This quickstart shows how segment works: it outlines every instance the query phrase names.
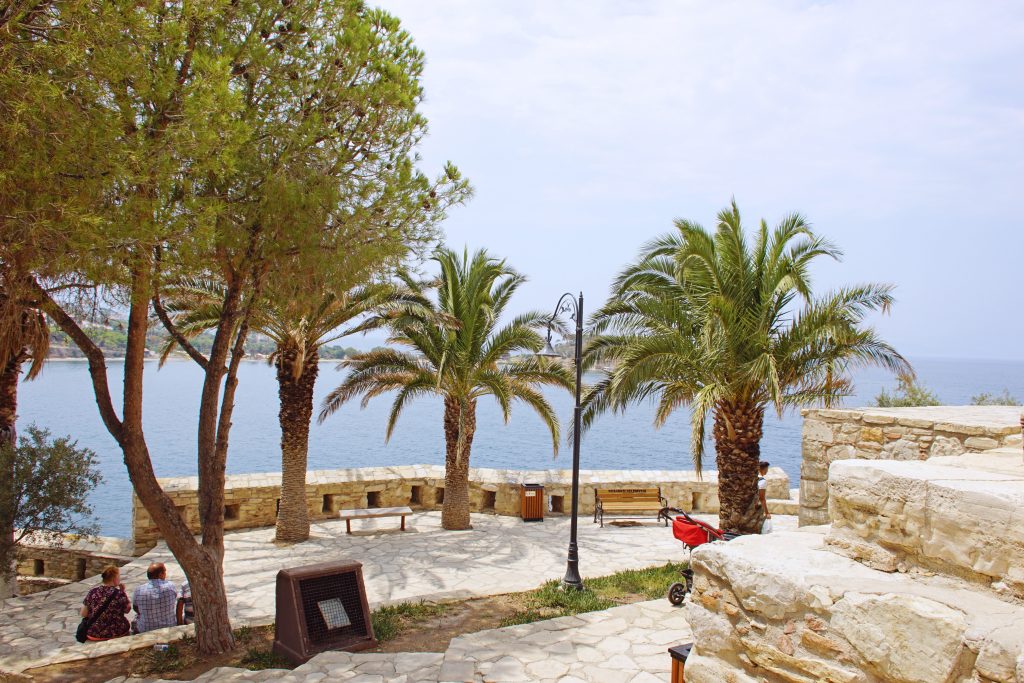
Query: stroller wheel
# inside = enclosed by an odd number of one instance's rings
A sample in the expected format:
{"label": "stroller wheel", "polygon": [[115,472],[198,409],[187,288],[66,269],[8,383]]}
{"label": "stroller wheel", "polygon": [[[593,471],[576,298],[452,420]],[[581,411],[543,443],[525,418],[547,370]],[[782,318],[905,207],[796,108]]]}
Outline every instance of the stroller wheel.
{"label": "stroller wheel", "polygon": [[678,582],[671,585],[668,590],[667,597],[670,603],[677,606],[682,604],[688,591],[688,586],[686,583]]}

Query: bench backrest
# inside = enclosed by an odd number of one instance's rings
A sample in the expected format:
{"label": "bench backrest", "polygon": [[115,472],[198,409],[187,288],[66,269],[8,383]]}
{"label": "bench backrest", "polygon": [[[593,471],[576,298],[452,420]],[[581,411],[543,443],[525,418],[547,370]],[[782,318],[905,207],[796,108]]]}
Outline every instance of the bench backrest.
{"label": "bench backrest", "polygon": [[652,500],[659,500],[661,496],[660,487],[652,488],[629,488],[607,489],[595,489],[595,498],[604,501],[627,501]]}

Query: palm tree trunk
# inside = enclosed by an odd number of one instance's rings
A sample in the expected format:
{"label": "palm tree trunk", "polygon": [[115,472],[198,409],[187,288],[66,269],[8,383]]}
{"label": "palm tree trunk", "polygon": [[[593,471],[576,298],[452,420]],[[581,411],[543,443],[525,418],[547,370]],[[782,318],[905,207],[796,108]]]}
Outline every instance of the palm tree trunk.
{"label": "palm tree trunk", "polygon": [[717,461],[720,508],[719,516],[721,528],[736,533],[759,533],[764,519],[764,513],[759,503],[757,485],[760,457],[760,444],[763,428],[764,407],[746,402],[724,400],[715,405],[714,434]]}
{"label": "palm tree trunk", "polygon": [[281,542],[300,542],[308,539],[310,526],[306,489],[306,481],[309,431],[313,407],[313,393],[318,371],[318,354],[315,350],[306,356],[297,378],[295,374],[298,355],[294,349],[280,351],[277,363],[277,378],[279,385],[279,421],[281,429],[282,484],[275,539]]}
{"label": "palm tree trunk", "polygon": [[471,447],[476,425],[476,400],[469,401],[463,406],[457,398],[445,397],[444,425],[446,448],[445,488],[442,509],[442,527],[447,530],[460,530],[471,529],[468,473]]}
{"label": "palm tree trunk", "polygon": [[[16,444],[15,424],[16,420],[18,383],[23,356],[18,354],[8,360],[4,367],[0,369],[0,445],[8,445],[13,448]],[[17,594],[16,563],[16,547],[14,543],[14,510],[0,510],[0,599],[11,597]],[[12,456],[0,479],[0,487],[11,487],[14,482],[14,460]],[[8,489],[0,499],[5,500],[13,500]]]}

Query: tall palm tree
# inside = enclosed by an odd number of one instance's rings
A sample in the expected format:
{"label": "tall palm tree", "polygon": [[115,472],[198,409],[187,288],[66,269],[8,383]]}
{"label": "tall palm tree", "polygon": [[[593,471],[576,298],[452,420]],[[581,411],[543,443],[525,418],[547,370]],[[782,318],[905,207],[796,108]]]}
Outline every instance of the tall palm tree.
{"label": "tall palm tree", "polygon": [[[468,472],[471,448],[475,432],[477,400],[492,395],[502,409],[505,421],[509,421],[512,401],[521,401],[533,409],[548,427],[556,454],[559,443],[559,425],[552,408],[539,389],[544,385],[573,389],[574,375],[562,364],[532,354],[542,349],[544,340],[539,331],[548,321],[544,314],[533,312],[520,315],[501,328],[497,325],[509,301],[526,278],[481,249],[472,256],[441,248],[434,254],[441,271],[436,285],[436,303],[428,295],[428,287],[407,277],[406,282],[419,297],[418,303],[392,318],[390,343],[408,347],[413,353],[381,348],[345,361],[350,370],[343,383],[326,397],[319,418],[323,420],[355,396],[363,395],[362,403],[387,392],[396,391],[384,438],[390,439],[402,410],[412,399],[426,395],[441,396],[444,406],[443,423],[446,449],[444,498],[442,509],[442,527],[451,530],[470,529]],[[526,351],[531,355],[512,355]]]}
{"label": "tall palm tree", "polygon": [[[307,298],[272,297],[253,319],[252,328],[275,342],[275,350],[267,360],[276,367],[279,398],[279,422],[281,430],[282,486],[274,540],[282,542],[299,542],[308,539],[310,526],[306,486],[309,429],[312,417],[314,388],[319,369],[320,349],[326,344],[378,325],[381,319],[374,314],[379,308],[402,300],[396,289],[390,285],[370,284],[339,293],[326,292],[311,307]],[[187,338],[193,338],[216,324],[223,295],[220,283],[205,281],[192,281],[175,286],[167,298],[169,310],[174,312],[175,324]],[[163,349],[162,362],[177,345],[172,338]],[[349,324],[361,317],[361,322]]]}
{"label": "tall palm tree", "polygon": [[593,316],[594,336],[584,352],[588,363],[610,363],[614,366],[586,395],[584,421],[588,426],[602,410],[620,411],[636,401],[656,399],[655,426],[661,426],[679,406],[688,405],[692,408],[692,455],[699,472],[703,463],[705,418],[712,413],[722,527],[740,532],[758,532],[763,519],[756,488],[764,412],[770,404],[781,415],[787,408],[817,403],[828,406],[850,392],[849,369],[877,364],[897,373],[912,373],[908,362],[863,322],[871,311],[887,312],[892,304],[891,286],[874,284],[847,287],[815,297],[808,269],[818,257],[840,258],[838,248],[814,234],[802,215],[789,215],[771,231],[763,219],[749,244],[735,203],[719,213],[714,233],[688,220],[675,220],[675,231],[647,243],[636,262],[626,268],[614,282],[610,300]]}

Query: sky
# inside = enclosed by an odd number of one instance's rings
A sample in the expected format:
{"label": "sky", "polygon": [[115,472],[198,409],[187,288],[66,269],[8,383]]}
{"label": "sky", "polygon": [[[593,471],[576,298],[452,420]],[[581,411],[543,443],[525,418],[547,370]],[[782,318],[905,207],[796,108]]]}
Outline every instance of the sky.
{"label": "sky", "polygon": [[605,301],[611,280],[647,241],[672,229],[672,219],[683,217],[713,228],[715,214],[735,196],[748,227],[797,211],[844,250],[843,262],[822,262],[815,270],[815,287],[822,289],[875,280],[895,284],[897,301],[891,315],[870,321],[906,356],[1024,360],[1021,272],[1024,245],[1024,2],[757,2],[661,0],[376,0],[399,17],[426,55],[424,111],[431,127],[422,149],[423,169],[433,174],[449,159],[473,182],[475,197],[452,212],[444,227],[449,246],[487,249],[529,277],[511,308],[549,310],[564,291],[582,292],[590,312]]}

